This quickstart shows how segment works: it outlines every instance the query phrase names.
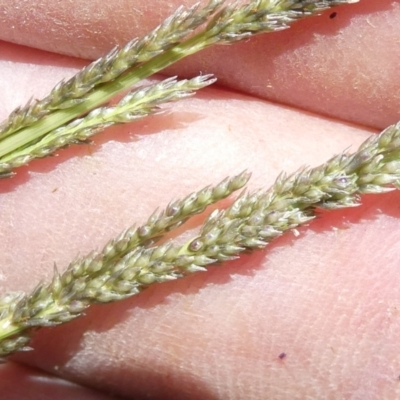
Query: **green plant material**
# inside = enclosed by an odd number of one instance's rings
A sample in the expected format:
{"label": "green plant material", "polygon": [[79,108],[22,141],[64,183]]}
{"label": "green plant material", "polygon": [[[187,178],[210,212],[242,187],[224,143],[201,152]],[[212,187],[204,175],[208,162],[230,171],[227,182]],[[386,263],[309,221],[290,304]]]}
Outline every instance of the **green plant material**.
{"label": "green plant material", "polygon": [[[251,175],[244,172],[236,176],[224,180],[214,187],[208,186],[197,192],[191,194],[181,200],[172,201],[165,210],[153,213],[145,224],[139,227],[131,227],[105,245],[102,251],[90,253],[87,257],[72,262],[61,276],[55,267],[53,282],[48,286],[40,285],[28,296],[21,293],[10,293],[0,298],[0,356],[8,354],[19,349],[24,349],[26,344],[29,340],[29,334],[23,334],[11,339],[6,338],[34,325],[33,320],[40,326],[47,326],[61,323],[78,316],[83,309],[89,305],[90,299],[101,297],[101,286],[97,285],[107,276],[110,266],[114,264],[135,249],[154,243],[166,233],[180,226],[190,217],[204,211],[206,207],[227,197],[245,185]],[[91,282],[85,288],[81,286],[84,291],[78,295],[77,288],[82,282]],[[129,295],[124,296],[115,294],[113,300],[121,299]],[[46,316],[38,316],[39,312]],[[79,312],[78,304],[81,308]],[[18,320],[17,325],[14,320]]]}
{"label": "green plant material", "polygon": [[98,85],[111,81],[129,69],[149,60],[180,42],[185,37],[189,35],[192,31],[205,22],[208,17],[220,6],[221,1],[211,1],[208,6],[200,10],[198,3],[187,9],[180,7],[158,27],[140,39],[134,39],[119,50],[115,47],[106,56],[102,57],[88,65],[67,81],[62,81],[54,87],[50,94],[41,100],[30,100],[26,106],[17,108],[0,127],[0,140],[5,137],[37,121],[42,119],[55,110],[66,109],[85,101],[85,95]]}
{"label": "green plant material", "polygon": [[312,220],[316,214],[316,208],[335,209],[359,206],[359,195],[367,193],[384,193],[400,187],[400,122],[386,129],[378,136],[372,136],[353,154],[342,153],[316,168],[304,168],[292,175],[281,174],[270,189],[242,195],[225,210],[215,210],[204,223],[199,235],[182,246],[169,242],[157,246],[145,247],[147,241],[164,233],[193,214],[201,211],[205,206],[223,197],[242,186],[249,177],[245,173],[224,182],[212,189],[207,188],[178,202],[172,203],[161,215],[154,214],[143,227],[126,231],[113,241],[109,242],[100,254],[92,253],[87,257],[71,264],[61,276],[56,269],[52,282],[47,285],[41,285],[28,295],[8,295],[1,301],[0,336],[0,354],[5,355],[24,347],[28,340],[29,329],[61,324],[77,317],[92,303],[105,303],[120,300],[138,293],[153,283],[164,282],[185,276],[190,273],[204,270],[208,265],[237,258],[242,252],[263,248],[275,238],[286,232]]}
{"label": "green plant material", "polygon": [[[156,246],[158,239],[210,205],[226,197],[246,184],[250,175],[244,172],[213,187],[207,187],[180,200],[171,203],[164,211],[153,214],[143,226],[126,230],[105,246],[103,250],[71,263],[65,272],[60,274],[55,267],[53,282],[38,285],[30,294],[19,293],[7,294],[0,299],[0,355],[7,355],[18,350],[26,350],[31,335],[37,328],[61,324],[77,317],[91,304],[115,301],[134,295],[151,284],[178,278],[197,271],[202,271],[209,265],[238,257],[242,252],[264,247],[277,236],[314,218],[316,206],[331,209],[358,205],[358,195],[364,193],[381,193],[397,187],[399,181],[400,153],[400,125],[396,125],[368,141],[353,155],[340,154],[318,168],[304,169],[288,177],[281,175],[271,189],[242,195],[226,210],[213,212],[205,222],[198,236],[182,246],[169,242]],[[171,78],[151,86],[129,92],[116,106],[107,103],[117,94],[156,72],[189,55],[215,44],[229,44],[260,33],[284,29],[295,20],[312,15],[332,6],[357,2],[353,0],[254,0],[244,5],[224,5],[223,0],[212,0],[204,9],[196,5],[188,9],[181,8],[143,39],[135,39],[120,50],[115,50],[82,70],[74,77],[57,85],[45,99],[30,102],[24,107],[16,109],[0,128],[0,177],[10,176],[14,168],[25,164],[34,158],[46,156],[67,145],[86,141],[94,134],[113,124],[127,123],[157,111],[159,104],[180,99],[213,82],[211,75],[181,81]]]}
{"label": "green plant material", "polygon": [[[188,56],[215,44],[228,44],[245,39],[257,34],[285,29],[296,20],[316,14],[330,7],[342,4],[353,3],[359,0],[254,0],[241,6],[236,4],[223,6],[223,0],[211,0],[207,6],[201,9],[197,5],[187,10],[181,8],[151,33],[141,40],[135,40],[119,51],[114,51],[85,69],[67,82],[62,82],[54,88],[50,95],[38,102],[29,102],[27,106],[15,110],[3,125],[0,134],[0,164],[14,158],[14,153],[20,154],[21,149],[31,146],[59,128],[102,104],[106,103],[118,93],[136,84],[141,80]],[[191,32],[198,26],[200,31],[191,36]],[[4,172],[3,177],[11,176],[10,172]]]}
{"label": "green plant material", "polygon": [[188,80],[177,81],[176,78],[169,78],[158,83],[134,90],[126,95],[114,106],[96,108],[86,115],[71,122],[49,133],[42,139],[29,146],[22,148],[3,158],[0,164],[0,175],[9,175],[13,169],[25,165],[34,159],[48,156],[57,150],[71,144],[85,143],[92,136],[113,125],[131,122],[158,112],[160,104],[179,100],[194,95],[194,91],[214,83],[216,79],[209,75],[205,75]]}

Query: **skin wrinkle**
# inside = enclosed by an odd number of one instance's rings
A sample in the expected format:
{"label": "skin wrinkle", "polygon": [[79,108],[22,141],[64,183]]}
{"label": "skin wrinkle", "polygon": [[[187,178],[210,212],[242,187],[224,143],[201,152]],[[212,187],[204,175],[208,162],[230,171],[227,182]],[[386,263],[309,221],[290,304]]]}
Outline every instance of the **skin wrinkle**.
{"label": "skin wrinkle", "polygon": [[[79,387],[78,385],[63,380],[31,368],[13,363],[5,365],[0,365],[0,373],[2,378],[0,385],[2,396],[8,400],[18,400],[22,398],[25,400],[50,400],[56,398],[66,400],[108,400],[112,399],[117,400],[115,396],[109,397],[91,389]],[[28,394],[20,391],[21,386],[28,390]]]}

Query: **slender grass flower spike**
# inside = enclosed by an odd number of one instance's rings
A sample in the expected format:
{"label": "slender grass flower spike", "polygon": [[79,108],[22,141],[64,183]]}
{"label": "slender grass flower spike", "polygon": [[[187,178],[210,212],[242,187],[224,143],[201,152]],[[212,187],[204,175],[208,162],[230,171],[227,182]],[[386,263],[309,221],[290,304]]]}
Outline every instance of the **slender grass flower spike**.
{"label": "slender grass flower spike", "polygon": [[[203,223],[199,231],[183,243],[165,239],[166,235],[209,207],[244,188],[250,177],[249,170],[225,179],[219,183],[210,185],[177,200],[172,200],[165,209],[154,212],[143,225],[129,227],[98,250],[72,261],[65,269],[54,266],[53,278],[48,282],[39,283],[28,293],[7,293],[0,297],[0,356],[4,357],[17,351],[30,350],[29,341],[36,330],[68,322],[83,315],[84,310],[96,303],[115,302],[137,294],[151,285],[177,279],[239,257],[242,253],[264,248],[276,238],[314,219],[318,209],[330,210],[358,206],[363,194],[379,194],[400,188],[400,122],[367,140],[354,153],[344,152],[313,168],[303,168],[291,174],[281,173],[270,188],[262,188],[254,192],[244,191],[233,200],[230,206],[212,211]],[[218,76],[204,75],[182,80],[174,76],[146,86],[140,82],[182,59],[212,46],[242,41],[256,35],[286,29],[298,20],[316,15],[329,8],[357,2],[353,0],[256,0],[230,4],[222,0],[212,0],[202,8],[199,3],[187,8],[181,7],[156,28],[143,37],[134,39],[121,48],[112,49],[109,53],[85,67],[69,80],[61,81],[45,98],[32,100],[15,110],[0,126],[0,177],[7,179],[18,173],[18,168],[73,145],[90,143],[91,137],[114,125],[130,123],[165,109],[167,103],[179,101],[214,83]],[[113,101],[116,95],[122,96],[117,102]]]}

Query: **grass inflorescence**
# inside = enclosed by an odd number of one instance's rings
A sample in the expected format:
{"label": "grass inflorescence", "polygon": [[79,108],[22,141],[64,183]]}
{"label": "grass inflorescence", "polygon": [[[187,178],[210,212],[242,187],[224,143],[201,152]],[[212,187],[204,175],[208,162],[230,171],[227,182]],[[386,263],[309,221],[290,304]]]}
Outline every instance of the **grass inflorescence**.
{"label": "grass inflorescence", "polygon": [[[241,194],[228,209],[214,211],[205,221],[198,235],[183,245],[175,244],[171,241],[155,246],[156,241],[167,232],[179,226],[191,216],[203,211],[207,206],[226,197],[246,184],[249,176],[246,172],[222,182],[214,187],[207,187],[181,200],[172,202],[164,211],[154,213],[143,226],[130,228],[108,243],[101,252],[93,252],[86,257],[71,263],[67,270],[61,274],[55,269],[52,282],[47,285],[39,285],[31,294],[6,295],[0,303],[2,307],[0,322],[0,352],[6,354],[12,349],[16,350],[25,344],[18,334],[13,340],[8,337],[31,328],[57,325],[75,318],[92,303],[105,303],[123,299],[139,292],[151,284],[173,280],[191,273],[205,270],[208,265],[234,259],[245,251],[263,248],[274,239],[286,232],[312,220],[318,208],[327,209],[338,209],[360,205],[360,195],[367,193],[384,193],[400,187],[400,123],[388,128],[379,135],[371,137],[353,154],[339,154],[320,166],[301,170],[288,176],[281,174],[270,189]],[[1,343],[1,339],[5,340],[5,348]]]}
{"label": "grass inflorescence", "polygon": [[[186,10],[182,7],[153,31],[140,40],[136,39],[129,43],[120,50],[114,50],[103,58],[93,63],[68,81],[59,83],[48,96],[41,100],[32,100],[25,107],[17,108],[3,124],[0,130],[0,176],[9,177],[14,169],[24,164],[21,157],[13,163],[13,155],[39,141],[46,141],[46,137],[61,127],[99,106],[110,101],[114,96],[123,90],[160,71],[183,58],[216,44],[228,44],[245,39],[257,34],[285,29],[296,20],[316,14],[330,7],[342,4],[355,2],[358,0],[255,0],[243,5],[225,5],[224,0],[211,0],[203,9],[196,5]],[[64,145],[72,144],[79,140],[79,136],[71,135]],[[46,150],[43,155],[39,150],[33,157],[49,155]]]}
{"label": "grass inflorescence", "polygon": [[57,150],[71,144],[85,143],[94,135],[113,125],[128,123],[158,112],[160,104],[179,100],[193,95],[195,91],[213,83],[216,79],[209,75],[205,75],[188,80],[177,81],[176,78],[169,78],[158,83],[131,91],[120,100],[117,105],[95,108],[84,116],[76,119],[52,131],[48,132],[46,136],[30,145],[21,148],[2,158],[0,165],[0,174],[7,174],[13,169],[25,165],[34,159],[44,157],[52,154]]}
{"label": "grass inflorescence", "polygon": [[[304,168],[289,176],[281,174],[270,189],[241,194],[228,208],[214,211],[204,222],[198,234],[182,245],[170,240],[159,245],[159,239],[211,205],[229,196],[247,183],[250,175],[246,172],[191,194],[183,199],[171,202],[165,210],[153,214],[144,225],[127,229],[103,248],[73,262],[61,273],[55,266],[52,282],[38,285],[31,293],[6,294],[0,300],[0,355],[7,355],[18,350],[26,350],[31,335],[37,328],[57,325],[79,317],[90,304],[117,301],[136,294],[152,284],[176,279],[198,271],[205,270],[207,266],[236,258],[243,252],[263,248],[275,238],[313,219],[318,208],[333,209],[357,206],[361,194],[385,192],[399,187],[400,175],[400,123],[387,128],[381,135],[370,138],[353,154],[342,153],[316,168]],[[131,90],[116,105],[110,102],[114,96],[184,57],[216,44],[229,44],[262,33],[285,29],[294,21],[320,12],[330,7],[355,1],[349,0],[254,0],[247,3],[227,5],[221,0],[212,0],[205,6],[181,7],[158,27],[143,38],[133,40],[120,49],[113,49],[110,53],[89,65],[69,80],[60,82],[45,99],[30,101],[26,106],[17,108],[0,127],[0,177],[10,177],[15,169],[37,158],[43,157],[71,144],[85,142],[93,135],[112,125],[128,123],[158,111],[161,104],[181,99],[214,82],[214,78],[209,75],[186,80],[170,78],[152,85]]]}

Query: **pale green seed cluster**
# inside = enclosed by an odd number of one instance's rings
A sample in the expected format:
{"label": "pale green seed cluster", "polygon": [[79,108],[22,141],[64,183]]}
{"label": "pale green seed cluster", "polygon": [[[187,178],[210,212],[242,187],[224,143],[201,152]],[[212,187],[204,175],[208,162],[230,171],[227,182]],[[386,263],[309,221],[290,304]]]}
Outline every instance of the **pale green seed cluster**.
{"label": "pale green seed cluster", "polygon": [[[76,143],[97,132],[96,128],[88,129],[71,129],[81,116],[107,102],[120,92],[136,84],[145,78],[165,68],[179,60],[215,44],[229,44],[261,33],[285,29],[293,22],[301,18],[313,15],[333,6],[355,2],[355,0],[255,0],[243,5],[224,5],[224,0],[212,0],[203,9],[196,5],[186,10],[182,7],[157,28],[140,40],[135,39],[119,50],[113,50],[106,56],[93,63],[66,82],[59,83],[48,96],[41,100],[29,102],[25,107],[17,108],[0,127],[0,177],[8,177],[12,175],[12,170],[29,162],[34,158],[46,156],[60,148]],[[123,123],[130,122],[130,119],[119,121]],[[70,133],[65,135],[65,128]],[[106,113],[104,106],[101,112]],[[106,121],[102,127],[107,127]],[[61,137],[55,138],[59,133]]]}
{"label": "pale green seed cluster", "polygon": [[194,94],[198,90],[215,82],[215,78],[210,75],[204,75],[188,80],[178,81],[174,78],[170,78],[153,85],[134,90],[124,96],[117,105],[97,108],[82,118],[78,118],[67,124],[50,132],[41,140],[18,150],[2,158],[0,164],[0,176],[11,173],[13,169],[25,165],[34,159],[45,157],[68,145],[87,142],[90,137],[113,125],[131,122],[158,112],[160,104],[180,100]]}
{"label": "pale green seed cluster", "polygon": [[[18,350],[25,350],[33,329],[61,324],[77,317],[91,304],[120,300],[139,292],[151,284],[166,281],[204,270],[208,265],[233,259],[239,256],[242,252],[264,247],[272,240],[283,233],[313,219],[317,207],[332,209],[358,205],[358,195],[364,193],[381,193],[399,186],[400,148],[400,125],[396,125],[366,142],[354,155],[340,154],[318,168],[304,169],[291,176],[281,175],[271,189],[242,195],[226,210],[213,212],[205,222],[199,234],[183,246],[170,242],[156,246],[158,239],[210,205],[226,197],[246,184],[250,174],[244,173],[171,203],[164,211],[153,214],[143,226],[130,228],[106,245],[103,250],[71,263],[61,275],[55,267],[52,283],[39,285],[29,294],[8,294],[0,299],[0,355],[6,355]],[[127,123],[157,111],[159,104],[180,99],[215,81],[210,75],[181,81],[172,78],[148,87],[131,91],[116,105],[106,104],[114,95],[158,71],[187,56],[214,44],[228,44],[260,33],[285,29],[292,22],[337,5],[356,2],[353,0],[255,0],[243,5],[224,5],[223,0],[211,0],[204,9],[196,5],[188,9],[181,8],[152,32],[140,40],[135,39],[119,50],[115,50],[82,70],[73,78],[56,86],[49,95],[42,100],[29,102],[26,106],[15,110],[0,128],[0,177],[10,176],[13,169],[68,145],[86,141],[94,134],[113,124]]]}
{"label": "pale green seed cluster", "polygon": [[0,344],[0,352],[7,354],[12,345],[12,336],[16,335],[15,349],[26,344],[20,339],[18,333],[30,328],[56,325],[75,318],[92,303],[101,303],[119,300],[138,293],[149,285],[174,279],[205,269],[208,265],[237,258],[242,252],[262,248],[286,231],[313,220],[317,208],[334,209],[359,206],[359,195],[365,193],[384,193],[400,186],[400,123],[388,128],[379,135],[371,137],[353,154],[341,154],[316,168],[303,169],[290,176],[280,175],[271,189],[242,195],[227,209],[214,211],[205,222],[198,236],[182,246],[169,242],[155,247],[155,240],[184,221],[193,214],[201,212],[208,205],[225,197],[245,184],[250,176],[245,173],[222,182],[214,188],[206,188],[168,206],[166,210],[150,217],[146,224],[138,228],[131,228],[106,245],[100,253],[92,253],[87,257],[72,263],[62,275],[55,270],[53,281],[48,285],[41,285],[28,295],[11,295],[1,300],[0,338],[6,339],[6,349]]}
{"label": "pale green seed cluster", "polygon": [[327,0],[323,1],[305,0],[258,0],[247,3],[240,7],[233,5],[227,6],[220,10],[208,24],[206,32],[206,36],[209,44],[227,44],[247,38],[256,34],[286,29],[295,21],[315,14],[332,7],[347,3],[354,3],[359,0]]}
{"label": "pale green seed cluster", "polygon": [[[169,231],[181,225],[190,217],[204,211],[206,207],[227,197],[245,185],[250,177],[249,173],[243,172],[212,187],[208,186],[197,192],[192,193],[183,199],[171,202],[166,209],[152,214],[144,225],[137,227],[131,227],[112,240],[99,252],[93,252],[86,257],[72,262],[64,273],[60,274],[55,267],[53,281],[48,285],[39,285],[30,295],[18,294],[7,294],[0,301],[0,354],[8,354],[13,339],[7,339],[5,348],[1,340],[30,327],[49,326],[67,321],[76,317],[92,302],[102,302],[113,301],[124,298],[137,292],[141,286],[146,282],[150,283],[146,270],[139,271],[136,279],[138,288],[134,290],[135,281],[132,276],[133,270],[122,275],[117,272],[120,260],[128,255],[132,256],[135,251],[142,251],[145,245],[153,244]],[[130,290],[126,289],[127,283],[119,282],[122,276],[126,278],[127,273],[131,276]],[[172,279],[173,275],[164,274],[159,280]],[[17,335],[15,345],[17,349],[22,343]],[[161,246],[153,255],[159,255],[165,247]]]}
{"label": "pale green seed cluster", "polygon": [[30,125],[43,118],[50,113],[58,109],[66,109],[85,102],[85,95],[94,89],[97,85],[112,81],[129,69],[151,59],[177,44],[205,21],[220,5],[222,1],[212,1],[204,8],[200,9],[198,4],[187,9],[181,7],[161,24],[141,39],[133,39],[120,49],[114,48],[106,56],[102,57],[85,67],[69,80],[58,83],[53,89],[50,94],[41,100],[31,100],[26,106],[17,108],[0,127],[0,139],[5,137],[20,129]]}

